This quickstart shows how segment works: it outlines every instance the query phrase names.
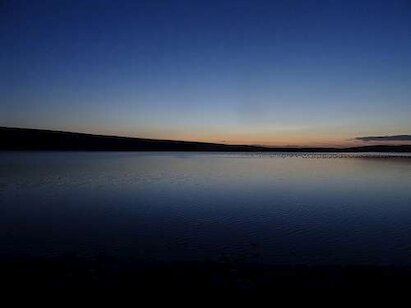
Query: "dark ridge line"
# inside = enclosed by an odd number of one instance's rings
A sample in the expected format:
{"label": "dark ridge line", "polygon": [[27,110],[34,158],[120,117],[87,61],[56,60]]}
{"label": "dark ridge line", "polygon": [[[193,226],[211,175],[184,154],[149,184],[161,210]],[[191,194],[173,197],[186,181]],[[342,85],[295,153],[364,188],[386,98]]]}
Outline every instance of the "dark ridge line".
{"label": "dark ridge line", "polygon": [[299,147],[270,147],[246,145],[230,145],[214,143],[187,141],[150,139],[116,136],[98,135],[82,133],[36,129],[5,127],[0,127],[0,150],[54,151],[197,151],[220,152],[411,152],[411,145],[375,145],[344,148]]}

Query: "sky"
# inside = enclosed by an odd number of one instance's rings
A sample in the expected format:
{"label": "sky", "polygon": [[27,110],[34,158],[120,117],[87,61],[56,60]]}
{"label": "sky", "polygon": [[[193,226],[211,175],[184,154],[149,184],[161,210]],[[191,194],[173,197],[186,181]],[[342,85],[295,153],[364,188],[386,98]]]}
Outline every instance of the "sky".
{"label": "sky", "polygon": [[410,143],[411,127],[411,0],[303,0],[171,1],[43,0],[0,0],[0,126],[35,128],[150,138],[190,140],[236,144],[252,144],[290,146],[341,146],[377,143]]}

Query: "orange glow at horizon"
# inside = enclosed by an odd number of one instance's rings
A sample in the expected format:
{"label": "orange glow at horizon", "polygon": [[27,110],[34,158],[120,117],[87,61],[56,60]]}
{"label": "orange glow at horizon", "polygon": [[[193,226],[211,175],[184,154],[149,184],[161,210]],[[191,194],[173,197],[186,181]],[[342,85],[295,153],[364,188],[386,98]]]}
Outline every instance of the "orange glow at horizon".
{"label": "orange glow at horizon", "polygon": [[307,133],[303,135],[301,134],[292,134],[286,133],[282,134],[278,133],[274,134],[206,134],[188,134],[172,132],[170,133],[159,132],[153,133],[147,132],[139,133],[123,131],[118,131],[115,133],[107,131],[104,134],[139,138],[172,140],[202,142],[216,143],[234,145],[250,145],[274,147],[350,147],[367,145],[367,143],[356,140],[351,136],[345,135],[335,135],[311,134]]}

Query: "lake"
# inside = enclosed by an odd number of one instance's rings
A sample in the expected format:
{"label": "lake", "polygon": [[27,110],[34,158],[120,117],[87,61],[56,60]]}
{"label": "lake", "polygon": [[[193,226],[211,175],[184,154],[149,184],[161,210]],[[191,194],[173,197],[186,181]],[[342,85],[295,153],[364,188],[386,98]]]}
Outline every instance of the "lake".
{"label": "lake", "polygon": [[363,154],[279,153],[92,152],[0,152],[0,257],[4,259],[23,257],[51,257],[71,254],[89,259],[98,255],[139,260],[176,261],[218,261],[227,257],[237,262],[269,264],[344,264],[411,265],[411,156],[406,154],[368,153]]}

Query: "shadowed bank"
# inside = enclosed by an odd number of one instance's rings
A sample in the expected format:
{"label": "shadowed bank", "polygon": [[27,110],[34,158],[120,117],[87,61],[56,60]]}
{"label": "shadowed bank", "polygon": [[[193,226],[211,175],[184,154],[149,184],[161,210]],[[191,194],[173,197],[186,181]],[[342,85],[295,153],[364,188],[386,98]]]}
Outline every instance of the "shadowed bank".
{"label": "shadowed bank", "polygon": [[148,139],[124,137],[95,135],[88,134],[45,130],[13,128],[0,127],[0,150],[37,150],[88,151],[205,151],[252,152],[280,152],[284,151],[291,152],[366,152],[370,151],[375,152],[411,152],[411,145],[376,145],[357,147],[344,148],[298,147],[270,147],[243,145],[228,145],[211,143]]}
{"label": "shadowed bank", "polygon": [[191,295],[196,294],[256,294],[269,295],[281,291],[342,289],[364,291],[396,291],[408,289],[411,279],[411,267],[360,265],[324,265],[320,266],[298,265],[284,265],[238,264],[234,261],[224,260],[217,262],[146,262],[131,259],[120,260],[106,256],[99,256],[91,260],[83,259],[71,254],[57,258],[4,261],[0,263],[2,274],[0,281],[4,290],[101,290],[133,291],[138,295],[154,295],[187,293]]}

